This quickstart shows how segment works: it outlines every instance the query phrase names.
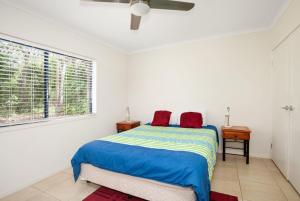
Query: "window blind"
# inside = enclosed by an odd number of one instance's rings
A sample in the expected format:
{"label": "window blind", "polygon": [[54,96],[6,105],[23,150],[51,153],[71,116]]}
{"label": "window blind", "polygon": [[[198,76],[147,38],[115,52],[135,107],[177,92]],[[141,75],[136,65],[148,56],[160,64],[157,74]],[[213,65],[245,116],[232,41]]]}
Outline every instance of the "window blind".
{"label": "window blind", "polygon": [[84,115],[93,113],[93,62],[88,60],[82,59],[67,55],[3,39],[0,39],[0,126],[4,126],[17,124],[28,123],[43,119],[69,116]]}

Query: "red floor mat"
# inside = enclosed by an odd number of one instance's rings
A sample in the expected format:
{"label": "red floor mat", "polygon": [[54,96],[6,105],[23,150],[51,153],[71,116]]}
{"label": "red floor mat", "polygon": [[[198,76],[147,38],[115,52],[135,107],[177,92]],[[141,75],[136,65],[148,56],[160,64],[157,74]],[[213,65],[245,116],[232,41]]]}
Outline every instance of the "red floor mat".
{"label": "red floor mat", "polygon": [[[146,200],[128,195],[105,187],[100,187],[100,188],[90,195],[83,200],[84,201],[146,201]],[[211,192],[211,197],[210,201],[238,201],[238,199],[237,197],[224,194],[215,192]]]}
{"label": "red floor mat", "polygon": [[225,194],[214,192],[213,191],[211,192],[210,201],[238,201],[238,197]]}

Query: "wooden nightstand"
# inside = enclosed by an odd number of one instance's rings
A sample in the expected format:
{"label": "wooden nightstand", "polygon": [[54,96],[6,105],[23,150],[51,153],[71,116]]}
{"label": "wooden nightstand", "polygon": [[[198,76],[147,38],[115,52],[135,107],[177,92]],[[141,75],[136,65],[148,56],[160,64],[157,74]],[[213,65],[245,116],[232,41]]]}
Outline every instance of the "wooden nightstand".
{"label": "wooden nightstand", "polygon": [[[233,126],[228,128],[223,126],[222,128],[223,148],[223,161],[225,161],[226,153],[226,148],[233,149],[239,149],[244,151],[244,155],[246,158],[246,164],[249,164],[249,156],[250,144],[249,146],[251,130],[247,127],[243,126]],[[234,142],[243,143],[243,148],[227,147],[226,146],[226,142]]]}
{"label": "wooden nightstand", "polygon": [[118,133],[126,131],[134,128],[140,126],[140,121],[121,121],[123,122],[119,122],[116,124],[117,130]]}

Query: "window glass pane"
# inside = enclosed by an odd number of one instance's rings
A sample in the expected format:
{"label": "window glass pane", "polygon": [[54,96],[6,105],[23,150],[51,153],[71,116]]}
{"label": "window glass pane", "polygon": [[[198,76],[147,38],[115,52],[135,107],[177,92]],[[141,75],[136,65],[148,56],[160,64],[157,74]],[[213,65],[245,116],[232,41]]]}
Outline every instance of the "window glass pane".
{"label": "window glass pane", "polygon": [[93,84],[93,62],[66,55],[2,39],[0,39],[0,126],[28,122],[39,119],[55,117],[82,115],[92,113],[93,103]]}
{"label": "window glass pane", "polygon": [[3,41],[0,40],[0,110],[0,123],[8,123],[32,120],[43,118],[43,99],[44,95],[43,88],[43,56],[41,51],[14,43]]}
{"label": "window glass pane", "polygon": [[49,56],[49,92],[50,96],[49,103],[49,116],[70,116],[75,115],[86,114],[91,113],[90,106],[91,99],[91,95],[92,69],[92,63],[87,61],[66,56],[59,55],[51,53]]}

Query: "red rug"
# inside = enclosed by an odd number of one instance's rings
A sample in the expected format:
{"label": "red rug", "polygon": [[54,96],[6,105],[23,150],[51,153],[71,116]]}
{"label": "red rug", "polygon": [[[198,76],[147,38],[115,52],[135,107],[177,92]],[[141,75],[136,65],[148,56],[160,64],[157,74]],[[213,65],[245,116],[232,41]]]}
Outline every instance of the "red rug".
{"label": "red rug", "polygon": [[[84,201],[146,201],[146,200],[132,196],[104,187],[100,187],[100,188],[90,195],[83,200]],[[210,201],[238,201],[238,199],[237,197],[219,193],[215,192],[211,192],[211,197]]]}

